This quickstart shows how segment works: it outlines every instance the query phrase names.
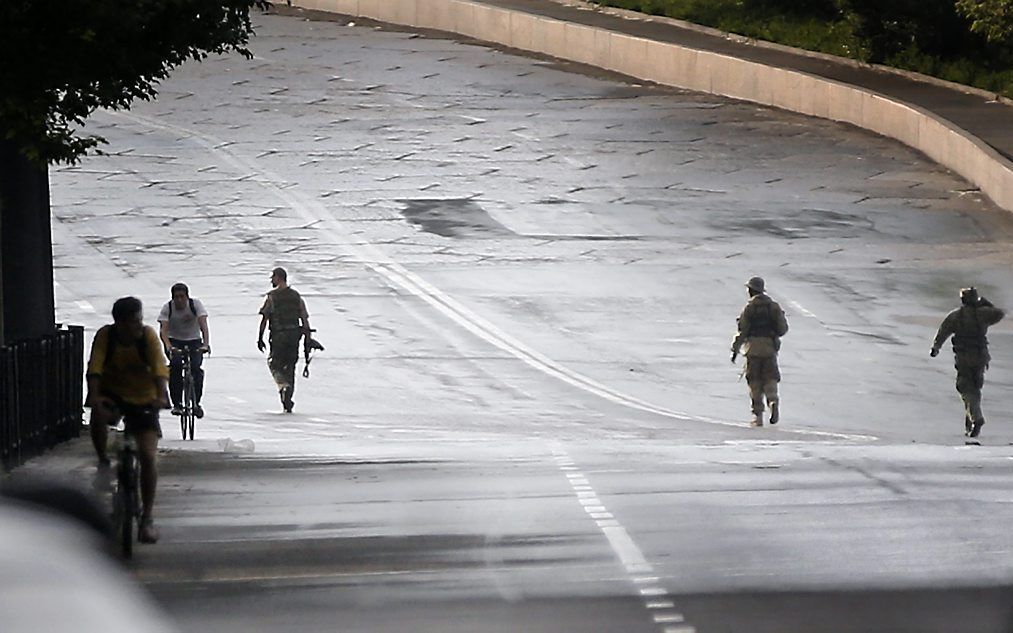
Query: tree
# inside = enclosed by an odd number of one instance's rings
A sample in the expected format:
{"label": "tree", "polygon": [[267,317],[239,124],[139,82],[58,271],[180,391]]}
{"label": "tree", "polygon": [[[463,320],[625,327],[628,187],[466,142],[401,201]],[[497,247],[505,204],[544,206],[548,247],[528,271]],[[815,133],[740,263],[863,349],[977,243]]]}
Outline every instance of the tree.
{"label": "tree", "polygon": [[1013,0],[958,0],[956,4],[958,11],[971,21],[971,30],[984,36],[991,42],[1013,44]]}
{"label": "tree", "polygon": [[189,59],[202,60],[210,54],[236,51],[248,57],[252,56],[245,47],[253,31],[248,12],[253,7],[268,8],[264,0],[61,0],[57,3],[44,0],[4,0],[0,5],[0,63],[0,138],[14,143],[24,155],[36,162],[73,162],[103,140],[96,136],[79,136],[75,130],[96,108],[127,109],[133,100],[154,98],[158,81],[166,78],[172,69]]}
{"label": "tree", "polygon": [[835,0],[842,16],[851,24],[854,32],[867,43],[868,56],[864,61],[875,63],[889,63],[893,56],[908,50],[915,50],[934,55],[945,56],[964,49],[968,44],[968,29],[966,21],[957,13],[953,0]]}
{"label": "tree", "polygon": [[80,126],[97,108],[127,109],[134,100],[155,98],[158,82],[186,60],[202,60],[211,54],[235,52],[252,57],[246,46],[253,31],[248,12],[255,7],[266,10],[270,5],[266,0],[1,0],[0,5],[0,342],[43,335],[55,328],[47,166],[53,162],[73,163],[105,140],[79,131]]}

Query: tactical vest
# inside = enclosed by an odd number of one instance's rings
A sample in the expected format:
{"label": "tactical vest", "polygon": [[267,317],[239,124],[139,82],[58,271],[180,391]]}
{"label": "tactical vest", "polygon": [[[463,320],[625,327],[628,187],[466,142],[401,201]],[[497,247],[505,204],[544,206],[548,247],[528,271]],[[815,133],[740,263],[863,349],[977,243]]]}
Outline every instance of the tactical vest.
{"label": "tactical vest", "polygon": [[758,305],[750,305],[749,326],[748,337],[759,337],[776,338],[777,335],[775,331],[772,313],[772,305],[768,303],[762,306]]}
{"label": "tactical vest", "polygon": [[[986,328],[982,326],[978,318],[977,309],[962,307],[958,314],[958,323],[952,341],[954,351],[981,351],[987,349]],[[966,316],[970,311],[970,317]]]}
{"label": "tactical vest", "polygon": [[270,326],[272,331],[300,329],[301,305],[300,294],[291,288],[272,290],[270,294],[272,298],[272,310],[269,317]]}

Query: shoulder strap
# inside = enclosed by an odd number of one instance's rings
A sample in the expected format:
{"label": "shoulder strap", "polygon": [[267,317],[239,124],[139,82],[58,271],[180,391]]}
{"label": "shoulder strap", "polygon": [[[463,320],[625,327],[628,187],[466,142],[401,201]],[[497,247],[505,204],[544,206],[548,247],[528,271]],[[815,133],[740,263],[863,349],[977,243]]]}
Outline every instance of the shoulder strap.
{"label": "shoulder strap", "polygon": [[106,341],[107,347],[104,362],[104,368],[109,365],[115,352],[115,349],[117,345],[117,338],[112,324],[104,326],[106,329]]}
{"label": "shoulder strap", "polygon": [[[195,315],[193,316],[197,316],[197,311],[195,305],[193,297],[188,299],[190,311]],[[173,305],[173,301],[169,301],[168,303],[169,309],[168,307],[169,313],[169,319],[172,315]]]}
{"label": "shoulder strap", "polygon": [[102,327],[106,330],[106,351],[103,366],[104,368],[108,366],[112,357],[116,346],[116,342],[112,325],[108,324]]}
{"label": "shoulder strap", "polygon": [[146,334],[138,339],[135,343],[139,357],[146,366],[148,359],[147,357],[147,353]]}

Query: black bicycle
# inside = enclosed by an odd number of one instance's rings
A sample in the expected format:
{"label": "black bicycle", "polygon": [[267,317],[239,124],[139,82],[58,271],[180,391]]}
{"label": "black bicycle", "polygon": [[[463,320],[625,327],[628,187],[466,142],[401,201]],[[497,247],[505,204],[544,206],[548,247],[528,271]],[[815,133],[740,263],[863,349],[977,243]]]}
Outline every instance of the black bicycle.
{"label": "black bicycle", "polygon": [[140,525],[143,509],[140,493],[140,484],[138,450],[133,434],[112,430],[114,437],[118,439],[116,488],[113,497],[113,522],[117,537],[120,541],[122,552],[125,558],[132,558],[135,534]]}
{"label": "black bicycle", "polygon": [[[196,415],[196,389],[195,380],[193,376],[189,348],[173,348],[172,353],[181,355],[181,369],[183,386],[180,419],[181,431],[183,440],[193,440]],[[201,353],[208,353],[205,349]]]}

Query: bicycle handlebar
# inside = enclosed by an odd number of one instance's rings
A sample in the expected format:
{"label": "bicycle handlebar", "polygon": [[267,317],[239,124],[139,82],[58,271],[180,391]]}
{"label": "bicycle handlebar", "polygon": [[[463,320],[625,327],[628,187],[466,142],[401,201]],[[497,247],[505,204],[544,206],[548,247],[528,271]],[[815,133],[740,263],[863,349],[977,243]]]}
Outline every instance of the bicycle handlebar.
{"label": "bicycle handlebar", "polygon": [[[203,346],[201,346],[194,349],[204,354],[210,355],[211,351],[210,345]],[[189,351],[191,348],[184,348],[172,347],[169,351],[173,354],[181,354],[185,351]]]}

